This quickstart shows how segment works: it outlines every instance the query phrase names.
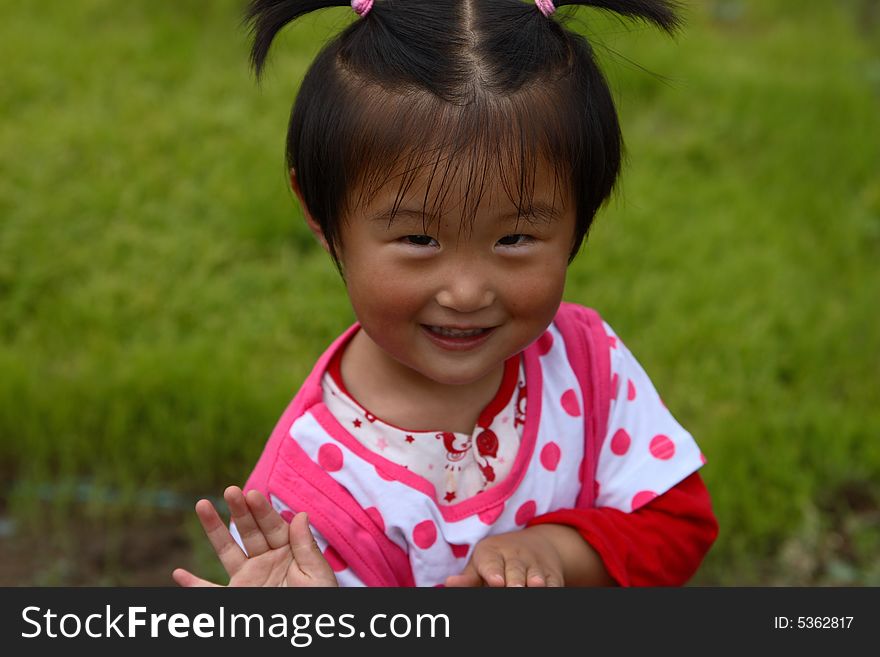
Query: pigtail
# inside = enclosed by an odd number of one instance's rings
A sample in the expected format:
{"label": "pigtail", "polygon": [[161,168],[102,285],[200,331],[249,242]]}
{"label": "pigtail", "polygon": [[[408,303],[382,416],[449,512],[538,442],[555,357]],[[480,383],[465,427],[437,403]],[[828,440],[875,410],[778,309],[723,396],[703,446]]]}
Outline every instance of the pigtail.
{"label": "pigtail", "polygon": [[682,24],[680,13],[682,6],[678,0],[589,0],[585,1],[569,0],[555,0],[554,3],[557,8],[562,6],[569,5],[589,6],[618,14],[633,19],[641,20],[652,23],[670,34],[674,33]]}
{"label": "pigtail", "polygon": [[261,74],[272,42],[277,34],[283,27],[304,15],[320,9],[337,6],[351,6],[350,0],[251,0],[245,14],[245,23],[250,25],[250,30],[253,37],[253,43],[250,56],[252,66],[258,78]]}

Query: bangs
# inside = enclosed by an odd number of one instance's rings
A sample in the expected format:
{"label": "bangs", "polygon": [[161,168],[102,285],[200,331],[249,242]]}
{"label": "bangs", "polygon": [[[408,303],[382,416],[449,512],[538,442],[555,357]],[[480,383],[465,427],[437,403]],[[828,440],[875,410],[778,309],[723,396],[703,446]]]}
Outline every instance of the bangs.
{"label": "bangs", "polygon": [[505,97],[476,92],[465,102],[452,103],[417,89],[390,90],[364,85],[350,89],[352,106],[360,108],[351,118],[344,143],[345,178],[352,182],[342,203],[343,217],[348,220],[374,201],[381,191],[396,184],[395,200],[391,212],[391,221],[416,182],[423,184],[422,213],[425,226],[435,217],[445,214],[450,207],[459,208],[463,218],[460,232],[470,230],[480,210],[489,181],[499,181],[504,193],[517,209],[517,221],[528,215],[532,203],[538,167],[545,167],[553,179],[553,204],[571,194],[575,164],[578,160],[578,135],[561,95],[546,87],[536,85]]}

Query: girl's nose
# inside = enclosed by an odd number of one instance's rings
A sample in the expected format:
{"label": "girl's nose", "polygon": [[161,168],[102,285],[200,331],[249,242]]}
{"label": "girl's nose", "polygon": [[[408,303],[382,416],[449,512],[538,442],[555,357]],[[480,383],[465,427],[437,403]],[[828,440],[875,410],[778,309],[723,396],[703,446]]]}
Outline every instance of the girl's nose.
{"label": "girl's nose", "polygon": [[436,301],[442,306],[461,313],[472,313],[492,305],[495,300],[495,294],[488,280],[471,269],[466,268],[459,270],[449,277],[436,295]]}

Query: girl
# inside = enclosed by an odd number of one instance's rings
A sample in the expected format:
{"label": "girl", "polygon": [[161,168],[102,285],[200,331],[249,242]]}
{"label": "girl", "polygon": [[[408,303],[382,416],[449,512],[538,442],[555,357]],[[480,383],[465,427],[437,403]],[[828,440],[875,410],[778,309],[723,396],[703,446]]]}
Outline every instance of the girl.
{"label": "girl", "polygon": [[[353,0],[358,19],[322,50],[306,75],[290,119],[287,147],[291,183],[313,233],[339,268],[358,321],[327,349],[278,423],[243,491],[231,486],[225,496],[232,513],[232,534],[206,500],[196,510],[234,585],[456,586],[681,585],[693,574],[718,533],[709,498],[697,472],[705,461],[691,436],[673,419],[635,358],[594,310],[561,302],[568,265],[577,253],[600,206],[609,198],[620,168],[621,135],[611,95],[586,40],[562,27],[549,0]],[[253,0],[248,11],[255,35],[251,59],[259,76],[274,36],[284,25],[314,10],[347,3],[329,0]],[[595,0],[556,4],[591,5],[673,30],[677,25],[673,0]],[[173,576],[183,586],[210,584],[179,569]]]}

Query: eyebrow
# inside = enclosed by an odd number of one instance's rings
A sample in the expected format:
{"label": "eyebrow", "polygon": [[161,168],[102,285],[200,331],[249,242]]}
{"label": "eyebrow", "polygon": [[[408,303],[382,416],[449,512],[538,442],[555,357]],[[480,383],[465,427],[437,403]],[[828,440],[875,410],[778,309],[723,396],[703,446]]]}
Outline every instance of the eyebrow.
{"label": "eyebrow", "polygon": [[[559,218],[562,214],[561,210],[545,203],[532,203],[529,208],[525,208],[519,213],[515,210],[496,216],[495,221],[500,222],[511,222],[518,219],[533,223],[549,223]],[[392,214],[391,210],[383,211],[370,217],[370,221],[384,221],[391,225],[397,218],[433,222],[437,217],[421,210],[408,208],[399,208]]]}

